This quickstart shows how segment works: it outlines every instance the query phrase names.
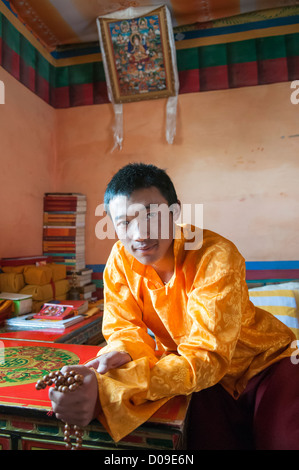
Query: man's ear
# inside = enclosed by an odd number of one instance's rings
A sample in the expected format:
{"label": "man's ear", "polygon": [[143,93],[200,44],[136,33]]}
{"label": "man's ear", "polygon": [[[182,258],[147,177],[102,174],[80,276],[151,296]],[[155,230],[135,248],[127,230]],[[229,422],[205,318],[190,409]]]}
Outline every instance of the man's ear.
{"label": "man's ear", "polygon": [[178,199],[177,203],[172,204],[170,210],[172,211],[173,215],[173,221],[176,222],[180,216],[181,212],[181,204],[179,200]]}

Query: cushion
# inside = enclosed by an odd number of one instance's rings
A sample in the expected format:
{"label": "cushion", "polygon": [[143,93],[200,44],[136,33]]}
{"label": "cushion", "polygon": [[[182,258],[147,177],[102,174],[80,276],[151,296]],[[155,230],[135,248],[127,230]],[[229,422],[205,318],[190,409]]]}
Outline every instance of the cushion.
{"label": "cushion", "polygon": [[12,272],[8,272],[6,273],[0,273],[0,291],[3,292],[18,293],[25,285],[23,274],[19,273]]}
{"label": "cushion", "polygon": [[53,281],[54,282],[61,280],[66,279],[66,266],[62,264],[51,263],[47,264],[38,266],[32,265],[18,267],[14,267],[4,268],[6,273],[18,273],[20,268],[24,276],[24,280],[26,284],[31,285],[36,285],[43,286],[48,284]]}
{"label": "cushion", "polygon": [[299,282],[288,282],[290,283],[274,284],[265,286],[258,288],[249,289],[249,295],[250,299],[254,305],[263,309],[271,313],[272,314],[293,331],[296,336],[297,340],[299,340]]}
{"label": "cushion", "polygon": [[2,266],[1,269],[4,273],[23,273],[26,266],[27,265],[22,265],[20,266]]}
{"label": "cushion", "polygon": [[52,278],[52,270],[49,266],[45,265],[41,265],[43,266],[29,266],[25,267],[24,272],[24,277],[26,284],[33,285],[43,286],[48,284],[51,282]]}
{"label": "cushion", "polygon": [[[61,280],[56,282],[55,282],[53,287],[53,284],[48,284],[40,286],[41,285],[27,285],[19,292],[22,294],[26,294],[31,295],[34,301],[41,301],[46,302],[51,299],[57,298],[65,294],[70,290],[70,286],[68,280]],[[56,292],[52,291],[54,286],[55,291]]]}
{"label": "cushion", "polygon": [[46,265],[51,268],[52,272],[52,280],[55,282],[61,280],[66,279],[66,265],[62,264],[59,264],[51,263]]}

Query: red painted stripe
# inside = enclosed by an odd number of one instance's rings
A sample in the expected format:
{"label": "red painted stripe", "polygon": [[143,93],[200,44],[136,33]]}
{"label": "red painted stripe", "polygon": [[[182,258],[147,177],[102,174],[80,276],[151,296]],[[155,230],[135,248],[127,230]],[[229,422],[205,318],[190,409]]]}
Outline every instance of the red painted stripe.
{"label": "red painted stripe", "polygon": [[292,56],[294,57],[289,57],[287,58],[288,66],[288,80],[291,81],[295,80],[299,78],[299,56]]}
{"label": "red painted stripe", "polygon": [[15,52],[3,41],[2,44],[2,64],[3,68],[15,78],[20,81],[20,56]]}
{"label": "red painted stripe", "polygon": [[134,435],[133,433],[121,439],[121,442],[128,442],[137,443],[141,443],[145,444],[144,438],[142,436]]}
{"label": "red painted stripe", "polygon": [[200,91],[200,73],[199,69],[196,69],[192,70],[182,71],[178,72],[179,76],[179,82],[180,86],[179,91],[180,94],[187,93],[191,93]]}
{"label": "red painted stripe", "polygon": [[35,426],[32,422],[21,421],[13,420],[12,419],[11,424],[13,427],[14,428],[26,430],[33,430]]}
{"label": "red painted stripe", "polygon": [[34,68],[30,66],[21,58],[20,63],[20,81],[28,88],[32,91],[35,92],[36,77],[36,72]]}
{"label": "red painted stripe", "polygon": [[51,105],[55,108],[60,109],[65,108],[69,108],[70,106],[70,92],[69,87],[65,87],[52,88],[51,91]]}
{"label": "red painted stripe", "polygon": [[93,91],[93,84],[91,83],[86,83],[88,84],[75,85],[71,85],[70,88],[70,101],[72,106],[75,106],[90,105],[94,104]]}
{"label": "red painted stripe", "polygon": [[258,85],[258,69],[257,62],[245,62],[247,63],[230,64],[228,68],[229,78],[229,83],[231,88],[234,88],[248,86],[253,86]]}
{"label": "red painted stripe", "polygon": [[246,271],[246,279],[249,280],[273,279],[299,279],[299,269],[295,269],[291,270],[260,270]]}
{"label": "red painted stripe", "polygon": [[103,272],[95,272],[93,273],[92,274],[92,279],[97,280],[102,280],[103,278]]}
{"label": "red painted stripe", "polygon": [[216,66],[205,68],[200,68],[200,91],[208,91],[224,89],[229,89],[228,70],[227,64],[222,66]]}
{"label": "red painted stripe", "polygon": [[108,95],[107,87],[106,82],[97,82],[95,83],[94,84],[94,104],[102,104],[107,103],[109,102]]}
{"label": "red painted stripe", "polygon": [[49,82],[39,75],[37,76],[36,85],[36,93],[39,97],[45,101],[45,102],[50,103],[50,86]]}
{"label": "red painted stripe", "polygon": [[288,81],[288,72],[287,59],[285,56],[284,58],[272,59],[263,60],[258,62],[259,78],[259,84],[263,84],[276,83],[286,81]]}

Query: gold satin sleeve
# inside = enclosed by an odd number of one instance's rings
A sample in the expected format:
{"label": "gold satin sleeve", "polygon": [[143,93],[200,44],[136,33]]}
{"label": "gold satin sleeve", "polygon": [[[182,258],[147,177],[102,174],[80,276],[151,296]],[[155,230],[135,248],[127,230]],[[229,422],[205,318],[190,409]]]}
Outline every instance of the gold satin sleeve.
{"label": "gold satin sleeve", "polygon": [[128,353],[132,359],[138,359],[142,357],[148,357],[150,366],[158,362],[155,354],[155,341],[148,333],[147,326],[143,323],[142,302],[138,299],[134,298],[123,273],[120,268],[120,262],[112,255],[108,260],[106,268],[103,276],[105,288],[105,304],[102,331],[108,345],[100,350],[99,355],[112,351],[124,351]]}

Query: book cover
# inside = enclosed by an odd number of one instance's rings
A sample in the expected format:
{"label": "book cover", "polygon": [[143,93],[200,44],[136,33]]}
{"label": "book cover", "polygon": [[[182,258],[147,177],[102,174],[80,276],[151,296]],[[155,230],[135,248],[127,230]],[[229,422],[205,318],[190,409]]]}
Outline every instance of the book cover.
{"label": "book cover", "polygon": [[[86,285],[90,284],[92,281],[91,275],[87,276],[89,277],[80,278],[80,276],[77,276],[76,279],[76,287],[83,287]],[[67,278],[71,284],[73,281],[73,275],[68,275]]]}
{"label": "book cover", "polygon": [[81,207],[77,205],[76,206],[70,205],[61,205],[57,204],[49,205],[44,204],[44,211],[72,211],[76,210],[77,212],[84,213],[86,212],[86,206]]}
{"label": "book cover", "polygon": [[44,236],[43,239],[45,241],[71,241],[84,243],[85,239],[84,236],[80,235],[76,236]]}
{"label": "book cover", "polygon": [[38,313],[34,314],[33,318],[40,319],[58,321],[66,319],[71,317],[74,316],[74,310],[72,306],[68,305],[45,303],[42,308]]}
{"label": "book cover", "polygon": [[91,274],[93,273],[93,270],[89,268],[85,268],[79,271],[81,272],[78,272],[78,275],[83,275],[81,276]]}
{"label": "book cover", "polygon": [[59,227],[47,226],[43,228],[43,234],[47,236],[52,236],[50,235],[59,236],[74,236],[79,234],[84,235],[85,231],[83,227],[69,227],[61,226]]}
{"label": "book cover", "polygon": [[49,302],[49,304],[54,304],[59,305],[60,303],[65,306],[70,306],[76,313],[80,314],[84,314],[88,309],[88,302],[84,300],[66,300],[60,301],[54,300],[56,301]]}
{"label": "book cover", "polygon": [[79,287],[79,291],[80,293],[95,292],[96,288],[95,284],[93,283],[89,283]]}

